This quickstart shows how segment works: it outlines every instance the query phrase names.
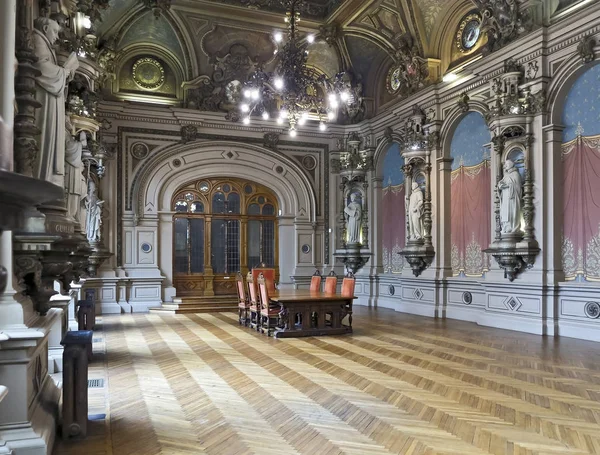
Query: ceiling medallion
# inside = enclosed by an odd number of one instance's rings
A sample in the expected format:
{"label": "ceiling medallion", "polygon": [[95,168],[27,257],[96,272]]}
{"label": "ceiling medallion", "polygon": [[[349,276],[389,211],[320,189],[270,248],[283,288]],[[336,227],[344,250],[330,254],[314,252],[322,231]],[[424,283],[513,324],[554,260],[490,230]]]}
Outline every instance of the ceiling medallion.
{"label": "ceiling medallion", "polygon": [[455,37],[455,43],[458,49],[462,53],[466,53],[471,51],[475,48],[481,37],[481,25],[482,19],[480,15],[476,13],[471,13],[464,17],[460,24]]}
{"label": "ceiling medallion", "polygon": [[389,93],[395,95],[399,90],[402,84],[401,79],[401,71],[402,69],[398,66],[394,65],[388,72],[387,80],[387,88]]}
{"label": "ceiling medallion", "polygon": [[364,102],[362,98],[362,83],[349,71],[342,72],[330,79],[307,66],[309,44],[315,43],[315,35],[300,36],[298,25],[300,21],[300,12],[306,3],[301,0],[277,0],[287,8],[285,20],[288,26],[287,41],[279,31],[273,37],[279,48],[275,50],[277,66],[274,72],[266,72],[260,67],[251,74],[243,86],[239,107],[244,124],[249,125],[252,115],[258,115],[268,121],[273,114],[279,125],[287,124],[289,128],[289,136],[296,137],[297,129],[310,121],[318,121],[320,131],[326,131],[326,122],[337,120],[339,111],[350,120],[356,120],[364,111]]}
{"label": "ceiling medallion", "polygon": [[165,83],[165,74],[163,66],[156,60],[152,58],[146,57],[137,60],[134,64],[132,72],[134,82],[141,88],[145,90],[157,90]]}

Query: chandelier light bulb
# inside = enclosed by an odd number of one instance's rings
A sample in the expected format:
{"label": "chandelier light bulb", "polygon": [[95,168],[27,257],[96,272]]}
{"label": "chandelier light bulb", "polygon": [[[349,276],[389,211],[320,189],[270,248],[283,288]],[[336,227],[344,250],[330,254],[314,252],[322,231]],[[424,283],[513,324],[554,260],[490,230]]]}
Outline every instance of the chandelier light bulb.
{"label": "chandelier light bulb", "polygon": [[300,118],[298,121],[298,125],[303,126],[306,122],[305,118]]}
{"label": "chandelier light bulb", "polygon": [[301,116],[302,119],[307,120],[308,118],[308,114],[307,112],[303,112]]}
{"label": "chandelier light bulb", "polygon": [[325,131],[327,128],[326,124],[324,122],[320,122],[319,127],[320,131]]}
{"label": "chandelier light bulb", "polygon": [[281,42],[283,40],[283,36],[281,32],[277,32],[276,34],[275,32],[274,38],[277,43]]}
{"label": "chandelier light bulb", "polygon": [[259,92],[256,88],[254,91],[253,89],[251,96],[253,100],[258,100],[260,96]]}
{"label": "chandelier light bulb", "polygon": [[333,111],[329,111],[331,112],[328,112],[328,119],[330,120],[334,120],[335,118],[335,113]]}
{"label": "chandelier light bulb", "polygon": [[274,82],[275,88],[279,90],[283,89],[284,85],[283,79],[281,78],[276,78]]}
{"label": "chandelier light bulb", "polygon": [[283,117],[279,117],[277,120],[277,124],[281,125],[285,122],[284,121]]}
{"label": "chandelier light bulb", "polygon": [[264,120],[268,120],[269,118],[269,113],[265,111],[264,113],[263,111],[262,117]]}
{"label": "chandelier light bulb", "polygon": [[245,89],[243,93],[244,97],[246,98],[250,98],[251,96],[251,91],[249,89]]}
{"label": "chandelier light bulb", "polygon": [[296,137],[297,135],[297,131],[295,129],[291,129],[289,133],[290,137]]}
{"label": "chandelier light bulb", "polygon": [[339,105],[337,100],[335,100],[330,102],[330,105],[332,109],[337,109]]}
{"label": "chandelier light bulb", "polygon": [[82,26],[86,29],[90,30],[92,26],[90,17],[86,16],[84,16],[82,22]]}
{"label": "chandelier light bulb", "polygon": [[250,122],[250,117],[245,117],[243,120],[243,124],[246,125],[248,125]]}
{"label": "chandelier light bulb", "polygon": [[349,96],[348,92],[345,91],[341,93],[340,96],[341,101],[346,102],[349,100]]}
{"label": "chandelier light bulb", "polygon": [[332,94],[329,94],[328,98],[330,103],[337,101],[337,95],[334,93],[330,93]]}
{"label": "chandelier light bulb", "polygon": [[249,106],[246,104],[242,104],[241,107],[241,111],[244,112],[244,113],[249,111]]}
{"label": "chandelier light bulb", "polygon": [[309,43],[313,44],[315,40],[315,36],[313,34],[309,34],[307,37],[308,44]]}

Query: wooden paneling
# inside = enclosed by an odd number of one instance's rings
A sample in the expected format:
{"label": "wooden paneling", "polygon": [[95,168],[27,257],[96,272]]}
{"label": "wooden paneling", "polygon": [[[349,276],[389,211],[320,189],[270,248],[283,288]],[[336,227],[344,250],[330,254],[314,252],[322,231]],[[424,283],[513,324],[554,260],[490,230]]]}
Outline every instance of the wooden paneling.
{"label": "wooden paneling", "polygon": [[256,455],[323,454],[452,454],[459,455],[482,454],[600,454],[600,345],[571,339],[552,340],[538,336],[481,327],[470,323],[438,320],[358,307],[354,309],[354,336],[275,340],[238,325],[236,313],[169,315],[160,314],[104,316],[102,326],[107,345],[106,364],[96,358],[91,370],[107,378],[107,395],[96,393],[95,400],[105,396],[106,424],[95,423],[93,434],[85,441],[58,445],[54,454],[107,454],[130,455],[173,454]]}

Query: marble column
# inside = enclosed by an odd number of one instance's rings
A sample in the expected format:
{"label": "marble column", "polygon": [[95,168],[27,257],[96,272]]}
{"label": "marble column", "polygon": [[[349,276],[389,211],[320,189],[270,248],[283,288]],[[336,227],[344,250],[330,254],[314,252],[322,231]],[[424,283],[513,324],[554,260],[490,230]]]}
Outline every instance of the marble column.
{"label": "marble column", "polygon": [[0,4],[0,26],[1,34],[0,57],[0,68],[2,68],[0,76],[0,117],[5,124],[0,126],[5,130],[0,132],[0,137],[4,137],[4,143],[0,142],[0,168],[10,171],[13,171],[12,143],[12,130],[14,122],[14,74],[16,19],[16,0],[3,0]]}

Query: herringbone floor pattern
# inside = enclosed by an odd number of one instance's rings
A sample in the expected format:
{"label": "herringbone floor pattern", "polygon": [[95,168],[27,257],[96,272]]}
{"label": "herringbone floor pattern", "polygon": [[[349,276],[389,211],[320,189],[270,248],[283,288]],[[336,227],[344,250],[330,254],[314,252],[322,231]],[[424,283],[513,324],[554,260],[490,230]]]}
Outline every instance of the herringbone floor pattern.
{"label": "herringbone floor pattern", "polygon": [[444,322],[382,310],[356,309],[353,336],[274,340],[238,325],[234,313],[183,315],[128,315],[104,317],[102,323],[106,352],[92,365],[90,378],[105,375],[108,390],[90,390],[90,399],[96,413],[105,397],[106,420],[92,421],[87,441],[57,444],[54,454],[117,455],[192,454],[232,455],[429,454],[522,454],[557,455],[600,454],[600,348],[598,344],[566,339],[558,341],[455,321]]}

